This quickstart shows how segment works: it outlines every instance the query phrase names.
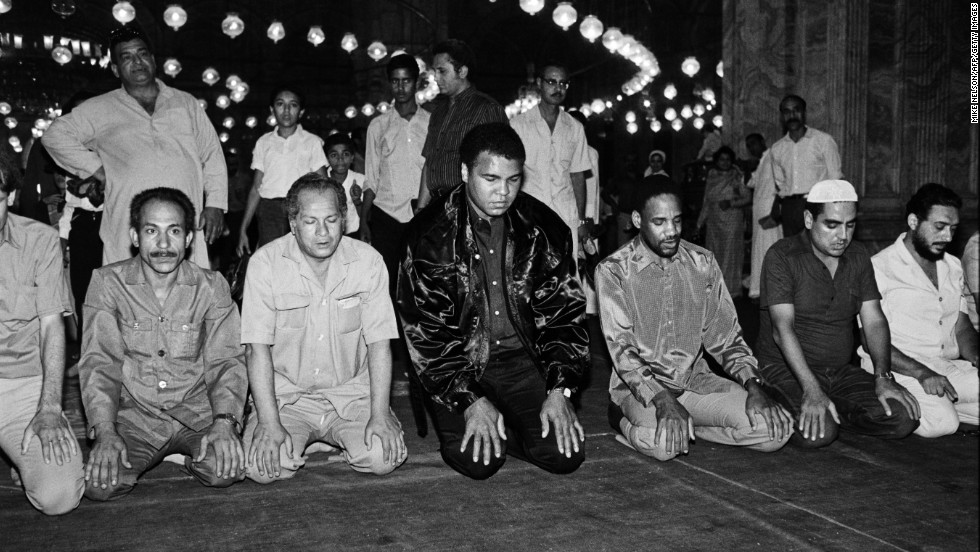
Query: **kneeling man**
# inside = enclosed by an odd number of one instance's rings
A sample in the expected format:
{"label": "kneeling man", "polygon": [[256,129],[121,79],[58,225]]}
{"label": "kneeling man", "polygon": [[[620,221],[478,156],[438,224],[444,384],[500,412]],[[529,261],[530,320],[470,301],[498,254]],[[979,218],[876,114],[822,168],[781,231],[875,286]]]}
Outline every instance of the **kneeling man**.
{"label": "kneeling man", "polygon": [[63,316],[73,311],[73,304],[64,273],[58,233],[50,226],[7,212],[21,184],[19,167],[0,150],[0,449],[10,460],[19,474],[28,501],[38,510],[47,515],[61,515],[74,510],[80,502],[84,486],[82,461],[78,454],[78,443],[62,410],[62,391],[65,368],[65,328]]}
{"label": "kneeling man", "polygon": [[[836,439],[839,427],[855,432],[887,439],[904,438],[918,426],[919,407],[914,397],[896,381],[891,371],[890,338],[888,322],[881,310],[880,299],[869,254],[860,243],[852,243],[857,216],[858,198],[852,184],[842,180],[825,180],[814,185],[807,196],[804,214],[805,231],[780,240],[769,249],[763,262],[760,303],[761,313],[759,341],[757,347],[763,377],[775,388],[777,398],[798,420],[790,443],[807,448],[825,447]],[[872,359],[873,375],[853,365],[851,359],[854,349],[854,320],[860,318],[864,341]]]}
{"label": "kneeling man", "polygon": [[388,275],[381,255],[367,244],[345,236],[348,204],[343,186],[314,172],[297,179],[288,192],[285,202],[291,232],[258,249],[249,262],[243,301],[242,343],[248,346],[248,369],[254,408],[245,429],[249,478],[261,484],[292,477],[305,464],[304,449],[314,441],[342,449],[345,460],[356,471],[384,475],[401,465],[407,456],[401,425],[389,407],[392,363],[389,340],[398,338],[397,325],[388,288]]}
{"label": "kneeling man", "polygon": [[[689,442],[695,435],[711,442],[770,452],[783,447],[792,432],[792,421],[787,411],[767,396],[758,373],[758,363],[743,338],[734,307],[718,265],[711,252],[681,239],[681,190],[666,176],[654,176],[637,201],[631,219],[640,234],[597,266],[596,281],[602,328],[615,368],[610,381],[610,422],[637,451],[663,461],[688,452]],[[715,358],[734,381],[713,374],[704,357],[704,352]]]}
{"label": "kneeling man", "polygon": [[[980,407],[978,400],[977,333],[969,319],[966,298],[962,295],[963,271],[959,258],[944,254],[956,231],[962,200],[955,192],[939,184],[925,184],[907,203],[907,230],[891,245],[872,257],[877,285],[882,297],[882,308],[891,330],[891,361],[895,379],[915,397],[921,409],[920,425],[914,433],[929,438],[952,434],[957,431],[960,422],[977,426]],[[872,359],[863,348],[859,348],[863,369],[873,373]]]}
{"label": "kneeling man", "polygon": [[196,215],[191,200],[182,192],[169,188],[155,188],[138,193],[131,202],[130,238],[139,256],[95,270],[83,308],[85,317],[80,374],[83,400],[94,444],[85,470],[87,498],[106,501],[123,496],[134,488],[139,477],[170,454],[185,454],[184,469],[206,486],[226,487],[241,479],[245,460],[240,434],[247,383],[243,349],[239,343],[240,317],[223,276],[185,260],[193,240]]}
{"label": "kneeling man", "polygon": [[502,122],[477,126],[464,137],[460,149],[463,184],[435,201],[414,219],[399,279],[399,304],[414,365],[423,387],[435,402],[433,413],[443,460],[456,471],[475,479],[487,479],[503,466],[505,451],[553,473],[572,473],[582,462],[584,433],[569,398],[576,389],[588,359],[588,335],[581,323],[585,308],[584,296],[575,276],[571,231],[561,218],[541,202],[521,192],[525,148],[515,131]]}

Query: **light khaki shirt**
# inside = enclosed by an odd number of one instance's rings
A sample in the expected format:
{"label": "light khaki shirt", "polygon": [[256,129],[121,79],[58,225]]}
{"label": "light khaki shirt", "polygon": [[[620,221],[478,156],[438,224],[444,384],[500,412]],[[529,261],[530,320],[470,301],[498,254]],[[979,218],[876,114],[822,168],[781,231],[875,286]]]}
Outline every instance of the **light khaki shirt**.
{"label": "light khaki shirt", "polygon": [[370,384],[367,354],[367,344],[397,338],[398,334],[394,311],[388,291],[388,275],[381,255],[367,244],[344,236],[332,258],[325,282],[317,278],[292,234],[288,234],[259,249],[249,261],[243,300],[242,344],[270,344],[273,360],[276,397],[280,407],[293,403],[303,396],[329,401],[341,417],[348,420],[357,419],[369,409]]}

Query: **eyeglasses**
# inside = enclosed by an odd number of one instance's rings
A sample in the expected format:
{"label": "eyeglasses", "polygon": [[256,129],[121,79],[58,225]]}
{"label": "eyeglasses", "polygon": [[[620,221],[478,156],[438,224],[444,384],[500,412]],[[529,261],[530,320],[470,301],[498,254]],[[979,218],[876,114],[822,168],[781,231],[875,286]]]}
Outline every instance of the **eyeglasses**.
{"label": "eyeglasses", "polygon": [[559,87],[563,89],[568,89],[570,85],[570,81],[566,80],[560,80],[550,78],[546,79],[542,79],[542,81],[550,86],[555,87]]}

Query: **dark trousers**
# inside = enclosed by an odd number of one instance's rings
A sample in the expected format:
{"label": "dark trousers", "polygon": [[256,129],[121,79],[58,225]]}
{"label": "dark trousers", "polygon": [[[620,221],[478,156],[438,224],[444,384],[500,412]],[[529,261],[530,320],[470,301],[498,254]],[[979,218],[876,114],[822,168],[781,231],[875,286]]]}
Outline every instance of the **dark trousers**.
{"label": "dark trousers", "polygon": [[216,456],[213,448],[209,446],[207,454],[201,462],[192,461],[199,454],[201,440],[208,430],[193,431],[175,420],[171,420],[171,431],[169,440],[160,447],[155,446],[147,441],[145,432],[120,419],[117,424],[117,431],[127,447],[127,455],[132,468],[127,468],[120,463],[117,484],[106,488],[94,487],[89,483],[85,489],[85,496],[91,500],[102,501],[117,499],[132,491],[141,475],[157,465],[169,454],[187,454],[183,470],[197,479],[202,485],[210,487],[227,487],[244,478],[244,473],[225,479],[217,476]]}
{"label": "dark trousers", "polygon": [[[408,223],[402,223],[388,214],[377,206],[372,206],[370,215],[371,245],[382,255],[389,277],[389,291],[392,301],[396,301],[396,288],[399,264],[404,256],[406,244],[405,240],[408,227]],[[393,342],[393,353],[395,360],[408,361],[408,354],[403,331],[401,324],[399,324],[399,338]]]}
{"label": "dark trousers", "polygon": [[784,232],[784,236],[789,237],[798,234],[805,229],[804,221],[805,199],[805,195],[800,194],[781,198],[781,207],[782,227]]}
{"label": "dark trousers", "polygon": [[103,244],[99,234],[102,217],[102,212],[94,212],[79,208],[74,209],[68,241],[70,254],[69,274],[71,287],[75,302],[76,309],[75,314],[77,320],[79,336],[82,331],[82,309],[93,271],[102,266]]}
{"label": "dark trousers", "polygon": [[260,198],[257,210],[258,226],[258,242],[256,248],[258,248],[285,235],[290,232],[288,218],[285,209],[285,200],[282,198],[272,199]]}
{"label": "dark trousers", "polygon": [[[532,360],[521,351],[504,357],[491,360],[479,383],[489,400],[504,417],[507,439],[504,443],[508,454],[531,463],[551,473],[566,474],[575,471],[584,460],[584,448],[572,453],[570,458],[559,452],[555,433],[552,427],[547,438],[541,439],[542,428],[539,416],[542,405],[547,396],[545,383]],[[433,410],[434,423],[440,442],[441,453],[445,462],[456,471],[471,478],[479,480],[487,479],[498,471],[506,460],[505,454],[498,458],[491,455],[489,465],[484,465],[482,451],[478,462],[473,461],[473,443],[472,438],[465,451],[459,452],[465,430],[465,419],[463,413],[455,414],[442,405],[435,404]]]}
{"label": "dark trousers", "polygon": [[[886,439],[897,439],[906,437],[918,427],[918,421],[910,417],[905,407],[894,401],[888,401],[893,415],[887,416],[875,393],[875,376],[854,365],[845,365],[834,368],[811,368],[822,390],[834,404],[841,420],[840,426],[845,430]],[[771,364],[761,368],[762,375],[771,386],[772,396],[787,408],[795,420],[799,420],[803,396],[803,391],[796,377],[785,364]],[[830,416],[825,415],[825,425],[826,431],[824,437],[805,441],[797,429],[789,442],[796,445],[812,448],[828,445],[836,439],[838,426]]]}

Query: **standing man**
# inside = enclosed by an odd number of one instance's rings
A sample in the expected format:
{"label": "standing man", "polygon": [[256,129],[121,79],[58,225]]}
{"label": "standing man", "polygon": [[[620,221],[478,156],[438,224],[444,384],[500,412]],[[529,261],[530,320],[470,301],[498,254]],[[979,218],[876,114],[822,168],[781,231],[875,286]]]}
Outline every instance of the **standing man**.
{"label": "standing man", "polygon": [[549,62],[543,65],[536,81],[541,94],[541,102],[535,107],[513,118],[510,123],[521,139],[527,153],[524,169],[524,180],[522,191],[536,198],[557,213],[573,232],[573,257],[577,258],[580,241],[588,238],[591,227],[585,216],[587,193],[585,182],[585,174],[590,168],[584,127],[561,108],[570,83],[567,69],[561,64]]}
{"label": "standing man", "polygon": [[18,471],[27,498],[33,507],[48,515],[66,514],[76,508],[84,491],[83,462],[78,453],[78,443],[62,410],[62,390],[65,367],[65,328],[63,317],[72,313],[73,307],[63,268],[62,253],[57,232],[49,225],[9,213],[20,185],[20,171],[11,160],[0,150],[0,293],[0,439],[0,448]]}
{"label": "standing man", "polygon": [[171,187],[182,191],[190,198],[200,219],[191,231],[198,231],[199,239],[190,259],[202,267],[209,267],[207,245],[221,236],[224,230],[224,212],[227,207],[227,178],[225,161],[215,130],[195,98],[187,93],[171,88],[155,77],[156,64],[145,35],[136,26],[123,26],[111,31],[109,38],[112,71],[122,82],[120,89],[98,96],[78,106],[69,114],[58,118],[45,133],[42,142],[57,163],[80,178],[95,177],[105,189],[105,209],[99,233],[104,243],[103,265],[132,258],[129,230],[130,217],[129,208],[132,198],[141,191],[157,187]]}
{"label": "standing man", "polygon": [[[595,275],[602,328],[615,368],[610,378],[610,422],[630,446],[644,454],[665,461],[688,451],[690,440],[695,436],[713,442],[771,452],[783,447],[792,432],[792,420],[784,408],[771,400],[763,389],[756,359],[743,339],[732,299],[723,280],[722,271],[711,252],[681,239],[682,213],[681,190],[667,176],[652,176],[637,197],[632,219],[640,234],[599,264]],[[710,354],[734,381],[714,375],[703,356]]]}
{"label": "standing man", "polygon": [[244,351],[239,342],[240,317],[223,275],[184,261],[194,238],[195,211],[189,197],[173,188],[154,188],[135,195],[131,205],[130,239],[139,256],[95,270],[86,300],[82,355],[79,367],[82,395],[93,445],[85,471],[87,497],[94,500],[113,500],[131,492],[140,476],[171,454],[187,455],[182,468],[207,487],[226,487],[243,478],[244,456],[240,435],[247,383]]}
{"label": "standing man", "polygon": [[310,172],[317,172],[323,176],[327,174],[327,161],[323,148],[323,140],[316,135],[305,131],[299,122],[304,114],[304,96],[294,86],[274,89],[270,103],[270,111],[277,123],[275,129],[261,136],[254,147],[251,167],[255,172],[244,215],[240,228],[236,252],[240,256],[244,253],[251,253],[247,232],[253,217],[258,211],[258,248],[288,233],[289,225],[284,206],[285,197],[290,187],[299,177]]}
{"label": "standing man", "polygon": [[366,243],[344,236],[348,205],[344,188],[337,182],[314,173],[299,178],[285,197],[291,232],[255,252],[248,266],[243,301],[242,343],[248,346],[248,371],[254,407],[244,429],[249,479],[264,484],[293,477],[305,463],[304,449],[316,441],[340,448],[349,466],[359,472],[385,475],[401,465],[407,456],[401,425],[389,407],[392,367],[389,340],[398,337],[393,307],[388,291],[387,273],[380,255]]}
{"label": "standing man", "polygon": [[[792,414],[799,424],[790,442],[806,448],[824,447],[836,439],[839,426],[851,431],[884,438],[904,438],[918,426],[919,407],[914,397],[895,381],[891,369],[891,348],[888,322],[882,312],[870,256],[861,244],[852,242],[857,215],[857,195],[852,185],[842,179],[818,182],[810,191],[804,211],[806,232],[784,238],[770,248],[763,265],[760,302],[761,314],[758,354],[763,378],[777,391],[778,399]],[[852,364],[854,321],[858,315],[861,321],[864,341],[872,359],[873,375]]]}
{"label": "standing man", "polygon": [[806,103],[800,96],[788,95],[781,102],[779,108],[781,120],[785,134],[771,148],[773,178],[780,200],[784,235],[788,237],[796,235],[804,229],[804,210],[807,194],[816,182],[842,178],[840,157],[836,141],[829,135],[806,125]]}
{"label": "standing man", "polygon": [[446,194],[459,183],[460,157],[459,150],[460,144],[467,132],[478,125],[490,122],[507,122],[505,111],[494,99],[476,90],[469,78],[475,67],[475,56],[467,44],[461,40],[452,39],[436,44],[432,66],[441,95],[434,100],[428,131],[422,154],[425,159],[419,193],[418,210],[424,208],[430,200]]}
{"label": "standing man", "polygon": [[[955,192],[939,184],[930,183],[922,186],[906,205],[908,230],[893,243],[872,258],[878,288],[882,296],[882,308],[891,330],[891,361],[896,380],[914,396],[921,409],[920,425],[914,433],[925,438],[938,437],[956,432],[960,422],[973,425],[980,424],[980,394],[977,369],[978,337],[969,319],[966,298],[962,296],[963,270],[959,259],[944,252],[956,233],[962,201]],[[863,348],[858,348],[865,371],[873,371],[872,359]]]}
{"label": "standing man", "polygon": [[[408,224],[413,217],[412,202],[418,198],[424,159],[422,155],[430,118],[429,112],[419,108],[415,97],[419,75],[419,66],[414,57],[406,53],[391,57],[387,67],[387,73],[394,101],[392,109],[372,120],[367,130],[365,185],[363,195],[361,234],[363,241],[370,243],[382,255],[388,274],[389,294],[394,302],[399,264],[404,251]],[[408,363],[408,353],[401,331],[394,351],[395,361]]]}
{"label": "standing man", "polygon": [[556,214],[535,198],[520,192],[525,155],[519,136],[505,123],[489,123],[470,130],[459,147],[463,182],[415,217],[399,279],[399,306],[415,367],[423,387],[435,402],[432,412],[444,461],[457,472],[475,479],[487,479],[505,463],[504,451],[553,473],[565,474],[576,470],[584,459],[584,433],[569,398],[576,391],[589,358],[588,334],[581,323],[586,304],[573,269],[571,233]]}
{"label": "standing man", "polygon": [[772,159],[763,136],[757,133],[752,133],[745,138],[746,147],[752,157],[756,159],[758,164],[747,184],[753,191],[752,220],[749,297],[753,299],[759,299],[762,265],[765,255],[769,248],[783,237],[782,227],[771,215],[773,205],[776,199],[776,189],[771,166]]}

